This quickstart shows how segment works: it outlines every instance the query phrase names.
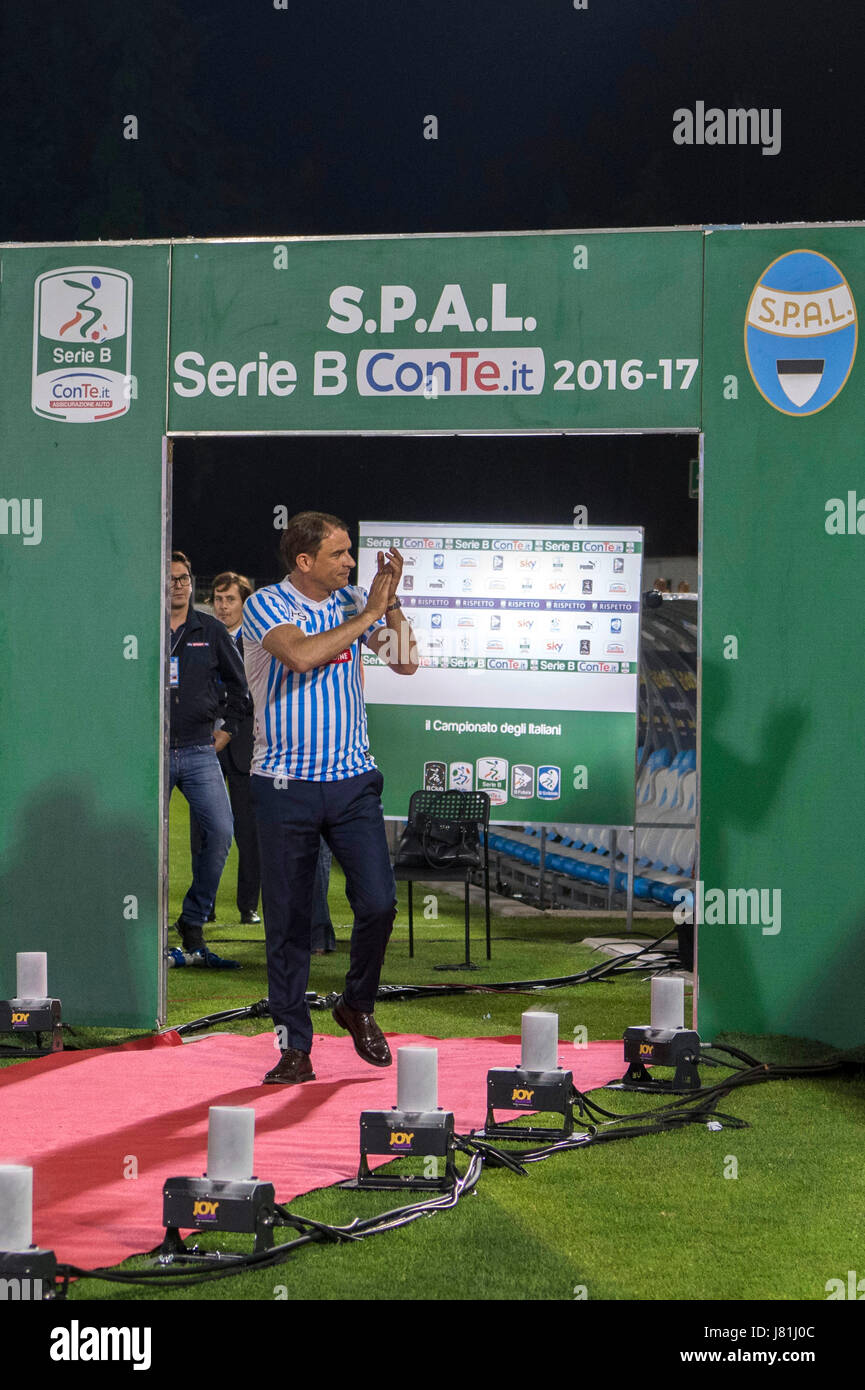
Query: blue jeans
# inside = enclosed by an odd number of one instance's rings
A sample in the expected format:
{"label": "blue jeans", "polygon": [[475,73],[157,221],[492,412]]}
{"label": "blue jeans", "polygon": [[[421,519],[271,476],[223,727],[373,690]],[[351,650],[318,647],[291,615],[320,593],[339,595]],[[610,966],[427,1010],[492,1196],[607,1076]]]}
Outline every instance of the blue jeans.
{"label": "blue jeans", "polygon": [[193,880],[183,902],[182,915],[185,923],[200,930],[183,943],[187,949],[195,949],[203,945],[202,928],[212,910],[220,879],[233,838],[233,819],[221,768],[213,744],[176,747],[170,748],[170,778],[169,795],[176,785],[188,801],[191,812],[200,827],[201,835],[199,847],[192,857]]}
{"label": "blue jeans", "polygon": [[258,825],[268,973],[269,1004],[274,1024],[282,1030],[282,1046],[310,1053],[313,1033],[309,1010],[304,998],[309,976],[313,893],[321,837],[327,842],[346,874],[346,894],[354,916],[349,965],[343,997],[350,1008],[373,1012],[387,942],[391,934],[396,908],[396,893],[380,799],[382,776],[375,770],[336,782],[280,781],[257,775],[251,777],[251,795]]}

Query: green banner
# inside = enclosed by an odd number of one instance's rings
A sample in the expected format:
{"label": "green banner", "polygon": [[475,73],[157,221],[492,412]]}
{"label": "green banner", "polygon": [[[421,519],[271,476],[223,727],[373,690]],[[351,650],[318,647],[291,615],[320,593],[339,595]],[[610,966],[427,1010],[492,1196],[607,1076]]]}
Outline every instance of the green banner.
{"label": "green banner", "polygon": [[391,431],[626,428],[695,429],[699,422],[702,238],[698,231],[621,233],[336,239],[232,244],[200,243],[175,247],[170,336],[169,421],[171,431]]}
{"label": "green banner", "polygon": [[169,255],[168,246],[97,246],[4,249],[0,329],[5,374],[0,407],[5,448],[0,523],[0,712],[3,814],[0,818],[2,942],[0,996],[14,994],[16,952],[47,951],[49,991],[61,998],[64,1018],[71,1022],[151,1028],[160,1014],[161,920],[161,691],[163,495],[162,446]]}
{"label": "green banner", "polygon": [[487,791],[490,796],[492,822],[633,824],[634,814],[635,719],[633,715],[550,709],[537,717],[502,710],[497,718],[479,718],[477,708],[372,705],[367,708],[371,749],[385,776],[384,806],[387,817],[405,818],[411,793],[421,788]]}
{"label": "green banner", "polygon": [[[14,994],[16,951],[47,950],[49,983],[70,1022],[151,1027],[161,1009],[164,554],[167,500],[161,461],[164,432],[253,432],[655,431],[703,429],[701,737],[699,1024],[704,1037],[725,1029],[806,1035],[843,1046],[861,1042],[863,873],[856,835],[863,820],[861,698],[865,660],[857,634],[865,508],[859,455],[865,420],[856,315],[865,298],[865,228],[832,227],[411,237],[2,248],[0,426],[5,444],[0,518],[0,745],[3,751],[0,830],[0,997]],[[612,650],[627,633],[629,595],[608,591],[622,576],[603,571],[608,592],[557,593],[553,560],[587,566],[604,552],[527,550],[503,555],[502,565],[536,560],[543,591],[504,592],[491,559],[460,524],[438,575],[432,555],[414,566],[412,617],[426,642],[423,671],[406,681],[401,705],[385,705],[376,683],[403,680],[372,664],[367,669],[372,747],[386,771],[388,814],[404,815],[410,792],[435,777],[496,792],[495,820],[630,822],[630,715],[620,703],[574,710],[555,682],[591,676],[601,693],[634,678],[631,654]],[[442,673],[457,684],[443,702],[424,683]],[[543,695],[521,702],[520,696],[536,678]],[[397,505],[411,515],[410,481]]]}
{"label": "green banner", "polygon": [[[720,1029],[805,1035],[847,1047],[861,1042],[865,951],[862,928],[863,731],[861,691],[865,682],[865,653],[856,616],[865,559],[865,506],[861,456],[865,417],[861,364],[856,357],[855,307],[865,305],[865,233],[860,227],[717,231],[706,238],[706,359],[702,577],[701,874],[704,901],[717,903],[698,927],[700,1032],[710,1038]],[[751,894],[747,916],[741,909],[741,892]]]}

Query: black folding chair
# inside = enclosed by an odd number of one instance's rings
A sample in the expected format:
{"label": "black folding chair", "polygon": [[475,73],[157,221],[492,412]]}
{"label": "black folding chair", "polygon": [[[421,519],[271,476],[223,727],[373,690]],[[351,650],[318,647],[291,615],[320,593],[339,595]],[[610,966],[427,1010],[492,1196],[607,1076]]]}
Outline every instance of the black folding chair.
{"label": "black folding chair", "polygon": [[[452,966],[435,966],[436,969],[477,969],[470,959],[470,910],[469,889],[472,873],[479,871],[483,873],[485,904],[486,959],[491,959],[488,835],[490,799],[486,792],[437,791],[419,790],[411,795],[407,824],[394,858],[395,879],[408,882],[409,954],[414,956],[412,881],[463,881],[465,886],[465,962]],[[459,846],[459,861],[439,868],[434,863],[437,847],[448,841]]]}

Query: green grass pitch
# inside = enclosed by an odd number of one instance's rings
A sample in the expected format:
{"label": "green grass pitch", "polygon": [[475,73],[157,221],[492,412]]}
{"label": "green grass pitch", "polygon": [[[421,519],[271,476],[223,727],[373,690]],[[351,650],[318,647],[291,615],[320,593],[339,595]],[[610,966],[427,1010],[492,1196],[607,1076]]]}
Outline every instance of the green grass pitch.
{"label": "green grass pitch", "polygon": [[[446,1212],[354,1245],[318,1245],[298,1250],[280,1267],[183,1290],[128,1289],[87,1279],[72,1287],[70,1299],[272,1300],[319,1299],[504,1300],[825,1300],[827,1281],[862,1266],[865,1200],[862,1157],[865,1077],[850,1069],[827,1077],[780,1081],[735,1092],[719,1107],[749,1122],[749,1129],[711,1131],[704,1125],[563,1154],[533,1166],[525,1178],[503,1169],[484,1169],[476,1192]],[[385,1031],[448,1037],[519,1033],[521,1012],[538,1005],[558,1009],[562,1039],[583,1025],[590,1039],[619,1039],[626,1025],[649,1021],[649,978],[638,975],[535,995],[474,995],[380,1005],[376,1015]],[[266,997],[263,928],[240,928],[234,902],[236,860],[233,848],[217,900],[217,923],[206,930],[211,948],[244,963],[242,972],[173,971],[168,975],[170,1025]],[[473,917],[473,956],[482,967],[471,982],[551,977],[572,973],[600,959],[582,944],[584,936],[610,933],[616,924],[598,920],[494,917],[492,963],[484,961],[481,913]],[[436,918],[417,915],[415,959],[408,958],[404,884],[400,886],[400,913],[385,964],[385,983],[434,983],[468,976],[434,973],[433,964],[462,959],[462,903],[458,898],[439,893]],[[339,1225],[394,1207],[409,1197],[326,1189],[296,1199],[292,1211]],[[321,993],[340,988],[347,962],[350,916],[336,866],[329,895],[340,948],[335,955],[313,958],[310,986]],[[189,876],[187,803],[174,794],[171,824],[171,918],[175,920]],[[814,1060],[831,1050],[803,1039],[726,1037],[764,1061]],[[643,1110],[657,1101],[601,1091],[594,1098],[611,1110]],[[199,1241],[203,1248],[251,1250],[251,1239],[212,1235]],[[101,1045],[121,1038],[104,1030],[76,1029],[76,1045]],[[314,1014],[316,1032],[339,1032],[327,1011]],[[265,1030],[261,1020],[227,1025],[246,1033]],[[725,1074],[714,1069],[703,1074],[704,1084]]]}

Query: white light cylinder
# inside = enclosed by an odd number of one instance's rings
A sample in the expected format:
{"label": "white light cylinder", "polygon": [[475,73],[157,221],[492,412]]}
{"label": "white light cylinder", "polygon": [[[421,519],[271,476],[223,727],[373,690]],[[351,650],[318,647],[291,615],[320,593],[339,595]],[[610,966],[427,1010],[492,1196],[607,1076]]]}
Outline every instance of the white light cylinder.
{"label": "white light cylinder", "polygon": [[521,1069],[529,1071],[552,1071],[558,1068],[558,1014],[543,1012],[524,1012],[522,1016],[522,1032]]}
{"label": "white light cylinder", "polygon": [[651,982],[651,1027],[659,1029],[675,1029],[684,1027],[684,978],[676,978],[654,977]]}
{"label": "white light cylinder", "polygon": [[438,1049],[419,1046],[405,1046],[397,1049],[397,1108],[401,1111],[411,1113],[434,1111],[438,1106],[438,1094],[437,1075]]}
{"label": "white light cylinder", "polygon": [[247,1180],[252,1177],[253,1167],[255,1112],[250,1107],[210,1107],[209,1114],[207,1177],[214,1180]]}
{"label": "white light cylinder", "polygon": [[47,998],[47,952],[23,952],[16,954],[17,980],[16,1000],[39,1000]]}
{"label": "white light cylinder", "polygon": [[33,1167],[9,1164],[0,1166],[0,1251],[17,1252],[27,1250],[32,1244],[32,1205]]}

